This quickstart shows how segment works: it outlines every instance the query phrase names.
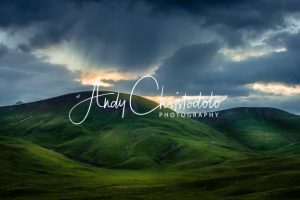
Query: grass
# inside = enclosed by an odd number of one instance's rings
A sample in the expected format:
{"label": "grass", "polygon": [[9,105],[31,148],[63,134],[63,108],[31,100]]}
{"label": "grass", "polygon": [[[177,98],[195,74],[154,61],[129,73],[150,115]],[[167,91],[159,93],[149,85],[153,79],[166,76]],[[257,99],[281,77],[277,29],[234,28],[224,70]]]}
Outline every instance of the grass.
{"label": "grass", "polygon": [[[157,112],[143,117],[138,117],[127,112],[125,118],[121,120],[120,111],[112,110],[100,110],[94,107],[89,118],[83,125],[75,126],[70,123],[67,116],[69,110],[76,102],[75,94],[71,94],[35,103],[0,108],[0,199],[7,199],[273,199],[299,199],[300,195],[300,161],[299,154],[300,150],[299,117],[281,111],[270,109],[251,109],[247,108],[227,111],[222,114],[222,120],[200,122],[185,118],[158,118]],[[137,110],[146,110],[156,104],[141,98],[137,97],[135,104]],[[82,107],[74,116],[79,118],[81,114],[85,112]],[[128,98],[125,94],[121,98]]]}
{"label": "grass", "polygon": [[277,109],[269,108],[236,108],[228,111],[220,112],[220,118],[217,120],[201,120],[210,126],[212,126],[219,130],[230,138],[235,140],[244,145],[254,150],[263,151],[268,151],[278,149],[296,142],[300,141],[300,117]]}
{"label": "grass", "polygon": [[60,154],[25,141],[18,139],[5,138],[1,137],[0,171],[1,179],[0,193],[2,198],[7,199],[128,199],[224,199],[282,199],[282,197],[290,199],[297,199],[299,192],[300,173],[298,169],[300,162],[299,158],[293,157],[259,156],[260,157],[233,160],[220,163],[207,167],[184,170],[176,170],[167,166],[158,169],[136,170],[104,169],[71,160]]}
{"label": "grass", "polygon": [[[99,111],[95,106],[91,111],[89,118],[84,124],[77,126],[70,123],[67,116],[70,106],[65,108],[65,105],[74,105],[73,100],[62,105],[59,103],[51,103],[55,100],[4,108],[0,109],[0,113],[3,117],[0,121],[0,130],[3,136],[16,137],[26,140],[46,148],[51,149],[63,154],[72,159],[103,167],[112,168],[123,167],[135,169],[150,168],[154,168],[163,164],[170,164],[182,167],[189,163],[193,163],[202,166],[209,163],[236,157],[243,157],[245,153],[245,147],[234,141],[229,139],[223,134],[208,126],[190,119],[180,119],[176,118],[162,119],[158,118],[158,112],[142,117],[128,113],[124,119],[121,118],[120,112],[114,110],[106,111]],[[146,110],[153,102],[138,98],[136,105],[141,110]],[[81,110],[73,115],[80,117]],[[61,102],[65,99],[61,97]],[[16,120],[13,116],[18,116]],[[32,117],[27,119],[27,115]],[[21,121],[21,123],[14,123]]]}

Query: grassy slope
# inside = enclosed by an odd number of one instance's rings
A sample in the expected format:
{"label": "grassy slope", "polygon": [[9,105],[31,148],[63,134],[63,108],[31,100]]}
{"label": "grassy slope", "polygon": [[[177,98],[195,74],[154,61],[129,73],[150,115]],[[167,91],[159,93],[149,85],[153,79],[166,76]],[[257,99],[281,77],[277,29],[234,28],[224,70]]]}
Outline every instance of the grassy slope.
{"label": "grassy slope", "polygon": [[[77,126],[70,123],[68,117],[68,112],[76,100],[75,94],[35,103],[3,108],[0,111],[1,118],[0,123],[0,130],[2,135],[21,138],[54,150],[76,160],[87,162],[95,165],[114,168],[139,169],[164,166],[169,165],[176,168],[195,167],[203,166],[235,158],[244,158],[248,153],[246,148],[229,139],[219,132],[206,125],[190,119],[166,118],[158,118],[158,112],[145,116],[137,116],[127,112],[125,118],[122,120],[120,111],[112,110],[106,111],[93,108],[88,119],[84,124]],[[140,98],[136,98],[135,103],[138,110],[148,110],[155,105],[153,102]],[[83,116],[86,108],[83,107],[74,114],[74,118]],[[125,96],[122,98],[129,98]]]}
{"label": "grassy slope", "polygon": [[300,159],[291,157],[287,158],[264,156],[247,159],[229,161],[208,167],[182,171],[169,169],[159,170],[154,169],[140,170],[115,170],[103,169],[73,161],[60,154],[33,144],[23,140],[1,137],[0,142],[1,151],[0,156],[0,197],[4,199],[120,199],[230,199],[297,199],[300,192],[299,186],[300,176],[297,166],[300,164]]}
{"label": "grassy slope", "polygon": [[126,186],[135,187],[145,185],[150,186],[155,184],[156,187],[161,186],[156,183],[164,184],[176,179],[180,175],[168,175],[167,172],[163,178],[157,171],[129,171],[101,169],[90,165],[81,163],[71,160],[60,154],[23,140],[3,137],[0,137],[0,145],[1,149],[0,156],[0,188],[2,197],[14,199],[19,198],[29,198],[35,196],[35,198],[49,197],[65,193],[67,199],[72,199],[78,196],[81,197],[87,195],[89,191],[118,186]]}
{"label": "grassy slope", "polygon": [[[241,121],[237,118],[234,125],[222,125],[225,134],[206,125],[189,119],[159,119],[156,112],[146,117],[137,117],[126,112],[126,118],[121,120],[119,112],[110,112],[100,111],[95,108],[84,125],[74,126],[69,123],[67,116],[68,111],[76,101],[75,94],[35,103],[10,107],[0,108],[0,134],[6,137],[0,137],[0,177],[0,197],[7,199],[127,199],[262,199],[298,199],[300,174],[298,168],[300,161],[297,157],[298,151],[297,118],[291,115],[275,115],[283,117],[269,120],[270,116],[258,114],[240,113]],[[288,139],[288,143],[273,144],[274,139],[266,141],[260,137],[246,136],[261,128],[266,133],[265,127],[269,128],[273,122],[272,128],[268,132]],[[138,98],[136,102],[137,109],[141,110],[150,108],[154,103]],[[272,150],[272,154],[267,155],[258,150]],[[108,167],[113,169],[98,168],[92,165]],[[83,108],[75,116],[80,116],[84,112]],[[288,131],[280,132],[285,126]],[[235,126],[240,129],[232,131]],[[83,161],[91,164],[85,164],[78,161]],[[259,146],[252,146],[257,142]],[[269,149],[269,142],[273,143]],[[239,133],[246,134],[241,137]],[[219,123],[215,127],[220,128]]]}
{"label": "grassy slope", "polygon": [[297,145],[300,150],[299,142],[300,140],[300,117],[277,109],[269,108],[234,108],[236,109],[231,109],[220,112],[220,116],[218,120],[199,120],[205,122],[209,125],[215,127],[220,130],[228,136],[240,143],[245,145],[254,150],[265,151],[270,151],[277,150],[281,148],[285,148],[289,146],[296,148]]}

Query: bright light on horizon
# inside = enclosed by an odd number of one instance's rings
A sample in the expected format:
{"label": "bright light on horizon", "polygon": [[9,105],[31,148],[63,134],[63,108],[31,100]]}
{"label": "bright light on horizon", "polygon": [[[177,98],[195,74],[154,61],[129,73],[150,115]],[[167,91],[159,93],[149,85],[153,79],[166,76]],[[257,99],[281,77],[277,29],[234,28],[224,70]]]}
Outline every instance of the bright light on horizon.
{"label": "bright light on horizon", "polygon": [[265,93],[269,93],[277,95],[288,95],[286,96],[296,95],[300,94],[300,85],[288,85],[280,83],[252,83],[254,84],[250,84],[249,86],[254,89]]}
{"label": "bright light on horizon", "polygon": [[283,47],[277,48],[262,46],[256,46],[252,47],[248,47],[235,49],[229,49],[225,48],[220,50],[220,54],[221,53],[228,57],[232,60],[236,62],[239,62],[248,59],[252,57],[260,57],[273,53],[285,52],[286,50],[287,49]]}

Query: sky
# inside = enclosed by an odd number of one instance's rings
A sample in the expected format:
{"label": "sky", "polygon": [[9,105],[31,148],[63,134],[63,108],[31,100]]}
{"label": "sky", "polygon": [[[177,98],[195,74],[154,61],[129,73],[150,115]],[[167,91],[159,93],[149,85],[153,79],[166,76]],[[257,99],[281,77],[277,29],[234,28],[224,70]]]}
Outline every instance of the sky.
{"label": "sky", "polygon": [[[0,106],[13,104],[19,101],[29,102],[73,92],[93,89],[96,80],[104,90],[130,92],[135,82],[144,75],[153,75],[164,88],[165,95],[170,97],[178,95],[198,96],[200,91],[204,95],[208,95],[212,92],[216,95],[228,97],[224,103],[224,108],[243,106],[263,106],[279,108],[300,115],[300,2],[296,0],[275,1],[267,0],[230,0],[226,1],[196,0],[185,1],[173,0],[85,0],[0,0]],[[150,96],[159,95],[153,84],[145,82],[137,91],[139,95]]]}

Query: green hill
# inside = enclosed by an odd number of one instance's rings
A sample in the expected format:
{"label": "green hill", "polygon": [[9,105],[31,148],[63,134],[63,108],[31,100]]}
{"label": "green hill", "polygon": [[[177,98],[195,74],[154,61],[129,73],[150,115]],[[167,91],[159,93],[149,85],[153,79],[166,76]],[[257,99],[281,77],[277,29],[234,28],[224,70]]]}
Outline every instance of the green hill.
{"label": "green hill", "polygon": [[268,199],[273,200],[286,199],[298,199],[300,191],[299,183],[300,179],[300,173],[297,169],[300,163],[299,158],[289,157],[258,156],[215,164],[208,167],[199,168],[191,170],[158,169],[136,170],[127,170],[105,169],[82,163],[71,160],[60,154],[23,140],[14,138],[0,137],[0,145],[1,149],[0,154],[0,195],[1,199],[11,200],[20,199],[46,199],[48,200],[59,199],[170,199]]}
{"label": "green hill", "polygon": [[[300,195],[299,146],[299,133],[300,121],[298,116],[277,109],[265,108],[240,108],[221,111],[219,119],[198,121],[188,118],[158,118],[158,111],[145,116],[136,116],[126,109],[124,118],[121,117],[122,109],[103,109],[93,106],[89,116],[83,124],[75,125],[70,122],[68,116],[70,109],[81,100],[90,97],[91,92],[82,92],[79,99],[77,93],[70,94],[32,103],[4,107],[0,107],[0,199],[7,199],[273,199],[299,199]],[[135,96],[133,105],[136,111],[146,111],[157,105],[152,101]],[[79,120],[84,116],[87,104],[73,113],[74,120]],[[128,100],[128,95],[121,93],[121,99]],[[113,100],[116,96],[111,96],[108,100]]]}
{"label": "green hill", "polygon": [[[157,112],[144,116],[138,116],[126,111],[126,116],[122,119],[121,114],[121,110],[109,109],[103,110],[93,105],[89,116],[83,124],[76,126],[69,121],[68,114],[72,106],[80,100],[76,98],[77,94],[71,94],[43,101],[27,104],[17,105],[9,107],[4,107],[0,109],[1,117],[0,124],[1,136],[17,137],[56,151],[61,153],[72,159],[89,163],[98,166],[114,168],[138,169],[156,167],[165,164],[176,168],[193,167],[203,166],[218,162],[222,162],[228,159],[243,157],[247,154],[247,149],[241,145],[229,139],[221,133],[206,125],[187,118],[159,118]],[[135,97],[134,102],[137,110],[148,110],[157,104],[153,102],[139,97]],[[83,117],[87,108],[83,106],[75,112],[73,117],[78,118]],[[81,93],[81,98],[89,97],[90,93]],[[123,94],[122,99],[128,99],[128,96]]]}
{"label": "green hill", "polygon": [[[0,154],[0,199],[54,199],[77,199],[101,197],[108,197],[119,196],[113,193],[119,186],[133,188],[141,186],[155,187],[159,188],[163,185],[180,178],[181,174],[171,174],[166,172],[162,178],[159,172],[152,170],[145,171],[113,170],[109,170],[95,167],[91,165],[71,160],[60,154],[51,150],[43,148],[34,144],[20,139],[4,137],[0,137],[0,145],[1,149]],[[121,187],[120,195],[126,195],[122,189]]]}
{"label": "green hill", "polygon": [[219,118],[211,120],[210,119],[200,120],[210,126],[214,127],[236,141],[254,150],[265,151],[283,148],[296,144],[300,141],[300,117],[278,109],[270,108],[249,108],[246,107],[242,108],[237,108],[221,111],[219,113]]}

